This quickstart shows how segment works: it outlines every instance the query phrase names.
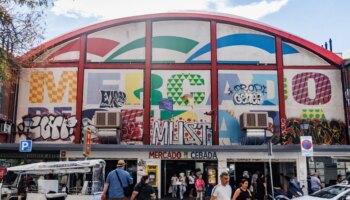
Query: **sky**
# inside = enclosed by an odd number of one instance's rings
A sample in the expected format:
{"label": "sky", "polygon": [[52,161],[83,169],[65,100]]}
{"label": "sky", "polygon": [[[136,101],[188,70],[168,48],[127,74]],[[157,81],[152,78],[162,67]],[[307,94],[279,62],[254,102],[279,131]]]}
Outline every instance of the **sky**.
{"label": "sky", "polygon": [[50,7],[47,12],[45,39],[47,41],[61,35],[86,26],[100,22],[113,19],[130,16],[154,13],[160,13],[176,11],[194,11],[217,12],[236,15],[261,22],[298,36],[310,41],[318,45],[322,45],[331,38],[333,41],[333,52],[340,53],[350,48],[350,28],[349,24],[350,14],[349,10],[350,6],[350,0],[56,0],[53,7]]}

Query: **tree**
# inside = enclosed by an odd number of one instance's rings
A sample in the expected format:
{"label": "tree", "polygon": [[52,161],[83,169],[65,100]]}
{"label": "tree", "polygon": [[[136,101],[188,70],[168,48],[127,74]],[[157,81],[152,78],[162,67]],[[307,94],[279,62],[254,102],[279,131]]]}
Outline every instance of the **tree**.
{"label": "tree", "polygon": [[42,20],[45,15],[45,9],[53,4],[53,0],[0,0],[0,80],[4,81],[11,80],[13,70],[16,71],[22,66],[31,65],[31,62],[27,60],[20,60],[18,57],[42,41],[45,28],[45,22]]}

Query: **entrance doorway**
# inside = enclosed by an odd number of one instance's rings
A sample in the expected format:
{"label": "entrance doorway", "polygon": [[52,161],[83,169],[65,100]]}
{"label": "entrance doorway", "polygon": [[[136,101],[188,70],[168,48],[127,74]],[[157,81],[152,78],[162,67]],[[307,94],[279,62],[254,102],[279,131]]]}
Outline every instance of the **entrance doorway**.
{"label": "entrance doorway", "polygon": [[[269,164],[268,162],[228,162],[228,166],[230,179],[230,184],[232,188],[238,187],[243,178],[248,180],[249,184],[251,184],[252,177],[254,173],[258,171],[264,174],[266,178],[269,193],[271,189],[270,173]],[[296,175],[296,163],[292,162],[284,162],[286,163],[278,162],[272,162],[272,174],[274,187],[278,187],[286,189],[288,186],[287,176]],[[248,173],[248,178],[243,177]]]}
{"label": "entrance doorway", "polygon": [[[162,178],[162,192],[161,197],[170,196],[172,195],[168,193],[169,188],[171,185],[171,178],[175,173],[178,177],[180,173],[184,173],[186,177],[189,176],[192,171],[196,174],[202,174],[204,180],[208,189],[210,190],[213,186],[217,184],[218,180],[218,172],[217,170],[218,166],[217,161],[207,161],[199,160],[201,161],[191,160],[162,160],[161,164],[162,166],[161,176]],[[187,189],[185,193],[185,197],[189,195],[189,189]],[[207,193],[211,192],[207,190],[209,192]]]}

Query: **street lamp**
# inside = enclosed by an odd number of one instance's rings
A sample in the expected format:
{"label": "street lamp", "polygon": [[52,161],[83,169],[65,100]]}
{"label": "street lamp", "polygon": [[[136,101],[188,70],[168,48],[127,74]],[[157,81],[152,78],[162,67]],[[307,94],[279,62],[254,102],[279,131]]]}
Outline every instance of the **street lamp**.
{"label": "street lamp", "polygon": [[34,122],[31,116],[28,115],[23,118],[24,126],[27,130],[26,135],[28,138],[29,136],[29,132],[30,126],[31,128]]}
{"label": "street lamp", "polygon": [[269,162],[270,181],[271,190],[272,198],[275,199],[274,188],[273,178],[272,163],[272,153],[273,151],[272,146],[272,142],[271,140],[273,139],[273,135],[267,136],[266,133],[266,129],[265,131],[265,139],[266,137],[268,144],[267,142],[267,147]]}
{"label": "street lamp", "polygon": [[300,125],[300,126],[304,133],[306,132],[306,134],[309,127],[309,124],[307,120],[302,120],[301,124]]}

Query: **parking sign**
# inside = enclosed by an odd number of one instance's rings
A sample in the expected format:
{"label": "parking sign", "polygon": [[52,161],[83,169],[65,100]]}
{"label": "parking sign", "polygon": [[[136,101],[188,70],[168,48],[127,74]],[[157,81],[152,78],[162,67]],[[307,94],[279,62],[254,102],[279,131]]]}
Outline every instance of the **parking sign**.
{"label": "parking sign", "polygon": [[301,136],[300,139],[301,143],[301,147],[302,155],[304,156],[308,156],[312,157],[313,155],[313,146],[312,137],[310,136]]}
{"label": "parking sign", "polygon": [[32,150],[32,140],[21,140],[20,142],[19,151],[22,152],[31,152]]}

